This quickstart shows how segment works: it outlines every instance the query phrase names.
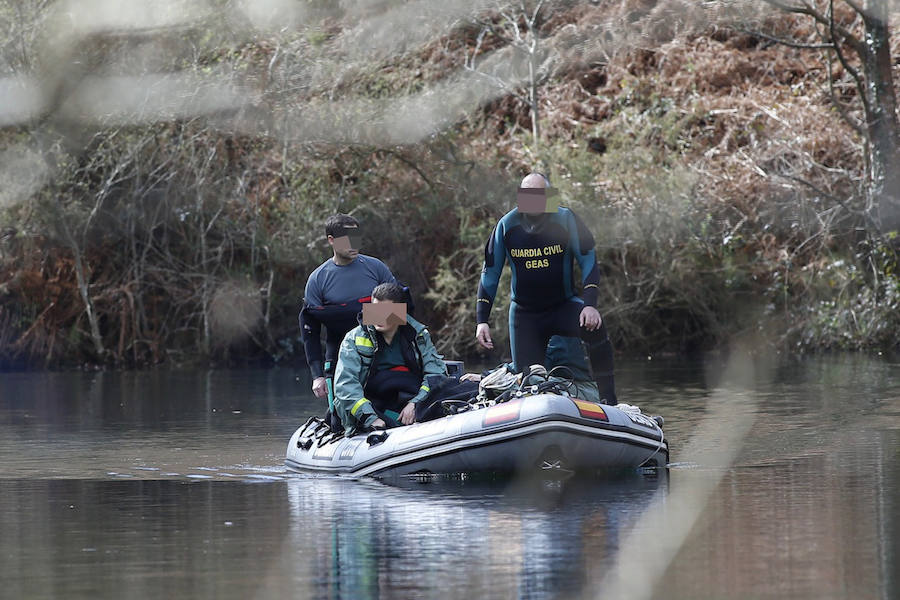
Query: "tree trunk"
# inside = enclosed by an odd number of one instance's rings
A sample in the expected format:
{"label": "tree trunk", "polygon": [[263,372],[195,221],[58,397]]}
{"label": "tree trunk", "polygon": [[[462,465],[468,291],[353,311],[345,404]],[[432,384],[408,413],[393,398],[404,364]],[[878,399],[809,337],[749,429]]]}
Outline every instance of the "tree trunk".
{"label": "tree trunk", "polygon": [[539,95],[537,78],[538,76],[535,64],[536,56],[536,49],[534,49],[529,57],[529,97],[532,126],[533,142],[536,151],[540,144],[539,109],[538,100],[539,102]]}
{"label": "tree trunk", "polygon": [[209,357],[211,349],[210,302],[210,294],[209,275],[207,272],[207,264],[208,258],[207,253],[206,232],[202,217],[202,205],[198,201],[198,212],[200,216],[200,272],[202,273],[201,296],[202,320],[202,328],[201,351],[204,357]]}
{"label": "tree trunk", "polygon": [[[84,310],[88,320],[91,338],[98,360],[103,360],[106,354],[99,328],[97,318],[94,312],[84,265],[84,257],[82,251],[84,245],[79,244],[68,224],[61,208],[58,209],[55,225],[57,230],[68,243],[72,252],[76,276],[76,281],[80,296],[84,305]],[[86,232],[90,224],[90,217],[85,228]],[[92,214],[96,212],[95,208]]]}
{"label": "tree trunk", "polygon": [[887,3],[879,0],[872,0],[863,14],[865,26],[865,53],[862,58],[871,109],[867,116],[866,126],[872,149],[872,197],[874,204],[874,215],[883,233],[897,228],[900,224],[900,139],[900,123],[897,116],[897,103],[893,85],[890,40]]}
{"label": "tree trunk", "polygon": [[83,259],[79,248],[73,242],[72,246],[74,258],[77,284],[85,307],[85,313],[88,319],[92,341],[99,360],[102,360],[106,354],[99,328],[96,316],[94,313],[89,291],[88,285],[84,270]]}

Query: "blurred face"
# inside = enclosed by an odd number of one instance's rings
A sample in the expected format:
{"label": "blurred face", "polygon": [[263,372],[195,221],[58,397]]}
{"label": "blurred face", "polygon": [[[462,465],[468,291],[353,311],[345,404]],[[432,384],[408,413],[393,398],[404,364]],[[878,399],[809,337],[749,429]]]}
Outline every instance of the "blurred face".
{"label": "blurred face", "polygon": [[345,227],[343,231],[336,236],[328,235],[328,241],[333,249],[335,255],[344,260],[351,261],[358,256],[361,239],[361,235],[358,228],[353,226],[349,227]]}
{"label": "blurred face", "polygon": [[376,330],[382,333],[396,331],[399,327],[407,322],[406,317],[407,313],[406,308],[406,303],[397,303],[385,300],[383,301],[373,297],[371,303],[363,304],[363,324],[374,326]]}
{"label": "blurred face", "polygon": [[545,215],[557,212],[559,202],[553,189],[546,188],[546,181],[542,176],[535,174],[529,174],[522,181],[517,191],[517,209],[523,214],[526,228],[533,227],[545,220]]}
{"label": "blurred face", "polygon": [[559,203],[554,190],[541,188],[519,188],[517,192],[517,207],[520,213],[527,215],[537,215],[548,214],[557,212]]}

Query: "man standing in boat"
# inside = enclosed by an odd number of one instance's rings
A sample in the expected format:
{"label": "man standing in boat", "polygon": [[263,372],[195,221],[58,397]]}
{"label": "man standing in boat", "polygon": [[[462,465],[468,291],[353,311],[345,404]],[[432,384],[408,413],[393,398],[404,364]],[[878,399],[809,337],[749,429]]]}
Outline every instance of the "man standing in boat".
{"label": "man standing in boat", "polygon": [[[389,268],[379,259],[359,253],[360,239],[359,223],[354,217],[344,214],[337,214],[327,218],[325,228],[327,240],[333,251],[333,255],[310,274],[305,289],[304,304],[299,316],[302,339],[313,382],[312,389],[316,396],[322,398],[328,397],[330,408],[333,402],[333,391],[329,384],[334,372],[338,348],[345,334],[357,325],[357,316],[362,309],[362,303],[367,302],[374,287],[382,283],[397,283]],[[321,343],[321,328],[324,324],[326,331],[326,343],[324,365]]]}
{"label": "man standing in boat", "polygon": [[446,366],[436,349],[425,326],[409,316],[406,311],[406,294],[403,287],[395,283],[382,283],[371,292],[372,302],[364,305],[360,324],[345,335],[340,347],[335,376],[335,412],[339,415],[346,432],[386,426],[407,425],[415,422],[417,404],[428,397],[430,390],[426,377],[433,375],[447,376]]}
{"label": "man standing in boat", "polygon": [[[543,364],[548,342],[553,335],[583,338],[587,345],[593,374],[603,403],[613,405],[617,403],[614,382],[612,349],[604,323],[596,307],[599,279],[593,236],[578,216],[568,208],[556,206],[549,189],[549,182],[543,174],[531,173],[522,180],[517,199],[517,207],[499,219],[485,248],[485,259],[478,291],[476,308],[477,320],[476,339],[484,348],[493,349],[488,321],[504,264],[509,261],[512,272],[509,336],[514,368],[520,372],[534,364]],[[581,269],[583,290],[581,298],[575,295],[573,265],[576,259]]]}

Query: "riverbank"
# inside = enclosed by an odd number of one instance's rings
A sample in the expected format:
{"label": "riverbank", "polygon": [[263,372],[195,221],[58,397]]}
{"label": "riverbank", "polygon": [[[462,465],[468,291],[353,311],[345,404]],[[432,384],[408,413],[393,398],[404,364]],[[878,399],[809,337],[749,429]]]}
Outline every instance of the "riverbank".
{"label": "riverbank", "polygon": [[[475,103],[457,94],[471,57],[506,48],[469,20],[363,54],[345,50],[346,41],[374,23],[334,14],[294,31],[248,37],[211,26],[180,33],[160,32],[154,69],[228,72],[228,82],[253,95],[251,104],[161,122],[51,119],[0,129],[7,157],[20,167],[0,202],[0,361],[35,368],[92,365],[129,367],[202,361],[223,364],[294,361],[302,354],[296,317],[308,273],[328,256],[323,227],[327,215],[350,211],[363,222],[364,252],[381,257],[413,291],[421,320],[430,324],[441,352],[474,357],[474,300],[485,242],[498,218],[513,205],[517,180],[531,169],[542,169],[593,232],[602,276],[599,304],[617,351],[625,355],[699,352],[751,336],[763,347],[793,352],[829,349],[887,350],[900,345],[900,273],[897,231],[874,222],[860,137],[832,106],[823,56],[747,33],[733,18],[651,10],[627,15],[620,8],[564,3],[538,28],[554,64],[539,89],[540,138],[534,139],[534,113],[515,93],[495,92]],[[141,41],[100,32],[72,50],[71,61],[104,64]],[[495,344],[505,345],[508,282],[505,278],[492,316]],[[800,18],[780,18],[783,33],[810,35]],[[323,126],[312,129],[307,114],[317,115]],[[594,43],[615,31],[614,43]]]}

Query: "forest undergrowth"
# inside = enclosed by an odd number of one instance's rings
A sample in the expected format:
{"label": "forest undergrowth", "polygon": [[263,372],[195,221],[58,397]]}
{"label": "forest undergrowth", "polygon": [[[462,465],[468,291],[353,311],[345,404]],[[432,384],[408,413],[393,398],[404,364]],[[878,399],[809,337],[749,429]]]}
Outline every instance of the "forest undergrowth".
{"label": "forest undergrowth", "polygon": [[[377,60],[314,79],[290,67],[290,56],[316,57],[351,26],[330,15],[313,28],[250,39],[181,31],[182,40],[96,36],[77,49],[81,63],[100,62],[134,44],[174,45],[155,66],[199,72],[227,66],[228,78],[254,93],[254,101],[237,109],[143,123],[106,119],[89,127],[66,119],[34,120],[0,128],[4,162],[22,167],[7,173],[0,196],[0,362],[8,367],[125,366],[202,363],[301,362],[297,315],[307,274],[329,256],[323,221],[337,211],[354,214],[362,224],[365,253],[381,257],[414,292],[418,318],[429,324],[440,350],[450,356],[500,361],[507,352],[479,355],[474,341],[475,297],[485,244],[495,222],[513,206],[519,178],[533,169],[543,171],[593,232],[602,278],[599,305],[618,354],[683,354],[721,348],[736,339],[752,339],[760,351],[803,352],[832,349],[891,350],[900,343],[900,272],[897,229],[872,221],[862,140],[834,106],[830,81],[843,81],[820,51],[781,45],[728,20],[674,18],[673,3],[574,3],[564,4],[540,30],[559,57],[539,96],[541,139],[533,139],[532,113],[515,94],[499,93],[413,142],[404,141],[418,125],[413,115],[387,143],[371,132],[382,123],[368,113],[346,114],[346,135],[330,140],[325,130],[287,134],[299,111],[326,110],[335,99],[357,98],[361,105],[426,92],[448,80],[470,52],[500,48],[478,40],[478,27],[467,22]],[[506,349],[507,274],[491,316],[495,344]],[[781,15],[766,29],[812,39],[815,32],[802,18]],[[600,50],[581,42],[627,21],[631,34]],[[894,81],[900,81],[900,36],[893,37]],[[836,91],[852,101],[854,90],[848,83]],[[25,67],[6,57],[7,74]]]}

